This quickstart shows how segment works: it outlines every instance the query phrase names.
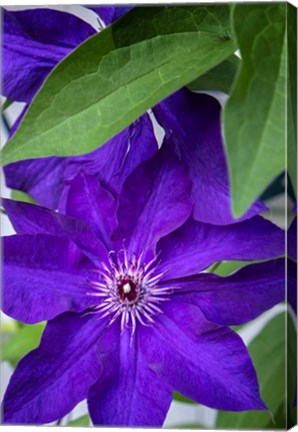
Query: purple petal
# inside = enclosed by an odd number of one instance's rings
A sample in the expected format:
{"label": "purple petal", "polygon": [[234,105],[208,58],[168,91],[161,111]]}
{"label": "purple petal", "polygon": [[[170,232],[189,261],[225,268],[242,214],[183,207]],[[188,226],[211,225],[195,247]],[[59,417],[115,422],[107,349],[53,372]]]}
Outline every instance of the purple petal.
{"label": "purple petal", "polygon": [[131,251],[139,254],[144,251],[148,251],[154,253],[156,242],[163,236],[171,232],[184,223],[190,214],[192,207],[189,198],[189,193],[190,183],[184,166],[164,147],[151,159],[137,167],[134,172],[130,175],[124,185],[119,201],[118,217],[119,227],[114,234],[115,240],[119,240],[120,246],[125,239]]}
{"label": "purple petal", "polygon": [[245,221],[228,226],[219,226],[200,223],[190,219],[180,228],[160,241],[157,248],[160,253],[161,262],[161,270],[167,269],[167,279],[181,277],[196,274],[216,262],[227,260],[246,260],[250,261],[274,258],[285,254],[285,233],[270,222],[258,216]]}
{"label": "purple petal", "polygon": [[7,424],[37,424],[48,423],[61,418],[74,408],[80,401],[86,398],[89,388],[99,377],[101,369],[97,354],[97,340],[103,330],[105,322],[100,320],[83,318],[70,313],[62,315],[54,320],[49,322],[43,334],[40,346],[25,357],[20,361],[10,381],[4,400],[3,421]]}
{"label": "purple petal", "polygon": [[120,18],[125,14],[131,10],[133,6],[109,6],[93,7],[89,6],[88,8],[92,10],[99,15],[99,16],[104,22],[107,26],[111,24],[116,20]]}
{"label": "purple petal", "polygon": [[293,309],[296,315],[297,315],[297,263],[292,261],[289,258],[287,261],[287,300]]}
{"label": "purple petal", "polygon": [[199,307],[209,321],[222,325],[240,325],[252,320],[267,310],[279,303],[285,300],[285,259],[280,259],[258,264],[250,265],[227,277],[221,277],[214,274],[209,274],[205,273],[171,281],[167,281],[167,285],[178,287],[173,298],[178,301],[193,304]]}
{"label": "purple petal", "polygon": [[[67,162],[67,158],[57,157],[46,157],[48,158],[32,159],[20,161],[8,165],[4,167],[4,170],[6,185],[10,188],[26,192],[36,200],[41,205],[51,208],[56,208],[63,189],[63,183],[62,179]],[[15,122],[10,132],[9,137],[12,137],[20,124],[29,107],[27,104]]]}
{"label": "purple petal", "polygon": [[57,208],[58,201],[63,189],[63,182],[62,180],[67,162],[66,158],[53,157],[46,158],[27,160],[16,162],[8,165],[4,167],[4,171],[6,180],[6,185],[10,188],[26,192],[36,200],[39,204],[49,208]]}
{"label": "purple petal", "polygon": [[231,210],[231,202],[227,166],[221,132],[221,125],[220,121],[221,111],[219,102],[210,95],[193,93],[186,89],[182,89],[158,104],[153,110],[159,123],[165,128],[166,134],[171,136],[173,141],[172,150],[180,157],[187,167],[192,181],[192,197],[194,204],[194,218],[199,221],[214,224],[225,225],[249,218],[267,209],[260,201],[256,203],[239,219],[233,218]]}
{"label": "purple petal", "polygon": [[71,181],[83,170],[90,175],[95,175],[106,189],[114,195],[118,195],[127,176],[142,162],[150,158],[158,149],[149,115],[145,114],[126,129],[108,141],[105,145],[90,153],[82,156],[68,157],[52,157],[21,161],[9,165],[4,168],[7,186],[25,192],[34,197],[39,204],[56,210],[64,187],[63,197],[60,202],[62,209],[65,204],[65,200],[67,196],[68,186],[64,186],[64,180]]}
{"label": "purple petal", "polygon": [[297,217],[295,217],[287,233],[287,234],[288,256],[294,260],[298,261],[297,260]]}
{"label": "purple petal", "polygon": [[13,12],[4,9],[3,36],[3,95],[15,101],[23,101],[29,103],[36,93],[52,69],[60,61],[74,48],[96,32],[89,24],[70,14],[56,10],[44,9],[35,9]]}
{"label": "purple petal", "polygon": [[117,203],[113,196],[106,190],[102,187],[98,179],[94,176],[90,176],[81,171],[70,184],[68,190],[64,208],[65,214],[82,220],[92,227],[99,237],[110,251],[112,247],[110,237],[117,224],[116,215]]}
{"label": "purple petal", "polygon": [[49,320],[66,311],[74,311],[81,312],[92,304],[92,297],[86,295],[86,280],[88,274],[86,270],[86,259],[76,245],[68,240],[46,235],[15,235],[4,238],[3,283],[3,311],[11,317],[30,324],[45,320]]}
{"label": "purple petal", "polygon": [[72,180],[81,170],[90,175],[96,175],[102,184],[108,191],[117,196],[121,190],[124,182],[129,175],[139,164],[153,156],[158,149],[157,143],[150,118],[148,114],[145,114],[137,120],[131,125],[111,139],[100,148],[86,155],[69,158],[67,169],[65,173],[65,179]]}
{"label": "purple petal", "polygon": [[[7,165],[3,168],[7,187],[18,190],[23,191],[31,196],[40,204],[46,207],[52,208],[56,208],[60,196],[63,188],[63,183],[61,180],[66,166],[67,160],[66,158],[56,157],[47,157],[47,158],[23,160]],[[29,107],[29,103],[25,107],[13,125],[10,132],[9,137],[13,136],[20,124]]]}
{"label": "purple petal", "polygon": [[168,411],[172,398],[172,392],[154,372],[149,369],[138,346],[139,342],[135,335],[133,342],[130,341],[130,332],[126,331],[121,335],[120,325],[115,324],[106,331],[99,344],[104,353],[99,352],[99,357],[103,366],[103,372],[99,380],[91,389],[88,398],[88,407],[94,425],[118,426],[161,427]]}
{"label": "purple petal", "polygon": [[69,239],[75,242],[88,257],[94,261],[105,260],[108,252],[105,245],[103,244],[91,228],[86,225],[83,221],[65,216],[42,207],[26,203],[5,199],[3,199],[3,205],[17,233],[22,234],[49,234],[60,237]]}
{"label": "purple petal", "polygon": [[159,315],[153,327],[141,329],[143,334],[139,344],[150,367],[167,383],[173,388],[187,397],[212,408],[231,411],[253,410],[261,410],[267,408],[260,398],[259,388],[255,371],[246,348],[239,336],[228,328],[207,322],[196,306],[176,302],[168,304],[164,307],[165,315]]}

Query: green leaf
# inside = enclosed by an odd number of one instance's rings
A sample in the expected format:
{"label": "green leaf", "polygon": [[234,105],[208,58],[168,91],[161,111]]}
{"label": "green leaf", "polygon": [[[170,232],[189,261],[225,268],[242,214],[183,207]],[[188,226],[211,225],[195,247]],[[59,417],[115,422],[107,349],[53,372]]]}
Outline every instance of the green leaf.
{"label": "green leaf", "polygon": [[230,14],[228,5],[203,6],[136,7],[122,18],[98,34],[90,38],[62,61],[52,72],[33,101],[18,130],[3,148],[3,165],[22,159],[42,157],[53,155],[63,156],[87,153],[101,145],[114,135],[129,125],[145,111],[176,90],[190,82],[231,55],[235,49],[234,41],[230,37]]}
{"label": "green leaf", "polygon": [[179,402],[191,404],[196,404],[198,403],[184,396],[178,392],[173,392],[173,399]]}
{"label": "green leaf", "polygon": [[213,270],[211,269],[210,271],[221,276],[226,276],[247,265],[251,264],[251,262],[245,261],[225,261],[225,262],[218,263],[220,264]]}
{"label": "green leaf", "polygon": [[36,201],[34,198],[27,194],[21,191],[17,190],[12,190],[11,193],[11,198],[16,201],[26,202],[31,203],[36,203]]}
{"label": "green leaf", "polygon": [[248,265],[255,264],[267,261],[268,260],[256,260],[254,261],[224,261],[217,264],[217,265],[212,266],[207,270],[210,272],[217,274],[221,276],[226,276],[232,273],[233,273],[243,267]]}
{"label": "green leaf", "polygon": [[89,426],[90,424],[90,420],[89,415],[84,415],[68,423],[67,426]]}
{"label": "green leaf", "polygon": [[297,198],[297,9],[289,3],[286,4],[287,10],[287,31],[288,41],[287,64],[288,71],[287,82],[287,129],[288,137],[287,156],[288,170],[293,188]]}
{"label": "green leaf", "polygon": [[19,361],[22,358],[30,351],[37,347],[39,344],[41,335],[45,326],[45,323],[41,323],[34,325],[25,325],[22,327],[7,340],[3,342],[2,347],[2,360],[11,362],[15,366]]}
{"label": "green leaf", "polygon": [[234,4],[233,13],[234,32],[240,48],[242,60],[240,71],[231,95],[225,106],[223,114],[223,132],[227,152],[232,194],[232,207],[234,215],[238,217],[243,214],[252,203],[263,191],[269,182],[285,168],[285,139],[286,133],[285,114],[286,100],[285,87],[286,65],[285,21],[285,4]]}
{"label": "green leaf", "polygon": [[[251,343],[248,348],[255,367],[257,372],[262,397],[274,416],[280,425],[282,413],[285,420],[285,406],[286,384],[285,380],[286,364],[286,350],[289,349],[292,354],[290,359],[287,360],[291,362],[291,370],[295,370],[296,364],[295,350],[292,345],[295,338],[295,330],[292,321],[288,319],[288,338],[285,337],[285,326],[286,318],[283,312],[270,321],[261,332]],[[261,429],[268,428],[275,429],[275,425],[272,421],[268,412],[264,411],[247,411],[239,413],[219,411],[216,426],[217,429]],[[288,383],[289,406],[293,405],[295,386],[295,379]],[[283,426],[285,429],[285,422]]]}
{"label": "green leaf", "polygon": [[240,63],[240,59],[236,55],[232,55],[227,59],[207,72],[207,73],[201,76],[186,86],[191,90],[195,91],[208,90],[212,90],[221,91],[227,94],[229,94],[232,86],[234,82]]}

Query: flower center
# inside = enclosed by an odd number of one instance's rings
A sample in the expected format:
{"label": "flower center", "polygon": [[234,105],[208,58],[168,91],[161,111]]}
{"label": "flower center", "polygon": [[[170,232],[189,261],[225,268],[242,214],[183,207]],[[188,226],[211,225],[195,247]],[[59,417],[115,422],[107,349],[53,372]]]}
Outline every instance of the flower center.
{"label": "flower center", "polygon": [[135,254],[128,256],[128,250],[124,249],[118,253],[110,252],[107,262],[101,262],[101,268],[95,271],[95,278],[91,280],[88,279],[88,285],[91,290],[85,294],[99,298],[99,303],[87,313],[98,314],[100,318],[108,317],[110,326],[118,317],[121,321],[121,333],[127,328],[131,330],[131,337],[133,337],[138,323],[147,326],[153,325],[154,321],[153,317],[157,314],[162,312],[161,306],[162,302],[169,300],[169,296],[172,291],[172,287],[159,286],[160,281],[166,272],[158,272],[158,267],[159,263],[154,259],[147,263],[143,262],[143,253],[137,258]]}
{"label": "flower center", "polygon": [[119,296],[122,301],[126,300],[131,304],[135,303],[138,299],[138,287],[136,283],[131,279],[129,278],[124,278],[126,279],[119,280],[118,283],[118,288],[117,288]]}

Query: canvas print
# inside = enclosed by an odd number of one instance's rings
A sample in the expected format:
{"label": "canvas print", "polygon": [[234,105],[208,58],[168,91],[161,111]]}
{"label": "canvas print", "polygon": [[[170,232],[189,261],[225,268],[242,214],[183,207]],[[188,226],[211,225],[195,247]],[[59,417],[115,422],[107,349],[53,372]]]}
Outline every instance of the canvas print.
{"label": "canvas print", "polygon": [[289,429],[297,423],[296,315],[297,304],[297,9],[286,2],[141,5],[2,6],[2,53],[1,76],[2,189],[1,366],[1,424],[102,427],[243,430]]}

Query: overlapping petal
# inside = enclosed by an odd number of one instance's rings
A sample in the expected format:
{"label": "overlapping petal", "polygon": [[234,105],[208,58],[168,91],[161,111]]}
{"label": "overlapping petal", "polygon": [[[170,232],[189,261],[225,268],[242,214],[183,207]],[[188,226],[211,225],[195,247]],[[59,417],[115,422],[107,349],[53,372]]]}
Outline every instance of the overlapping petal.
{"label": "overlapping petal", "polygon": [[221,325],[238,325],[243,324],[254,319],[262,313],[279,303],[285,300],[285,259],[280,259],[263,263],[250,265],[227,277],[221,277],[214,274],[206,273],[201,274],[166,282],[166,284],[175,287],[175,297],[173,294],[173,300],[193,304],[198,306],[204,314],[208,320]]}
{"label": "overlapping petal", "polygon": [[149,115],[146,113],[138,119],[127,128],[112,138],[100,148],[86,155],[69,158],[67,168],[65,172],[65,180],[71,180],[83,169],[87,174],[97,176],[105,188],[110,192],[116,196],[120,193],[124,182],[131,172],[140,164],[153,156],[158,149],[157,142],[154,133],[153,127]]}
{"label": "overlapping petal", "polygon": [[161,267],[163,270],[167,269],[167,279],[181,277],[195,274],[205,269],[215,262],[226,260],[260,260],[274,258],[285,254],[285,233],[275,225],[259,216],[257,216],[243,222],[226,226],[218,226],[201,223],[190,219],[180,228],[174,232],[160,240],[157,247],[162,262]]}
{"label": "overlapping petal", "polygon": [[5,237],[3,243],[4,254],[3,267],[3,289],[2,308],[6,314],[16,319],[30,324],[51,319],[64,312],[69,311],[81,312],[93,303],[92,297],[86,295],[86,283],[88,263],[78,247],[69,240],[47,235],[39,234],[37,235],[18,235]]}
{"label": "overlapping petal", "polygon": [[[5,176],[7,185],[12,188],[26,192],[34,198],[41,205],[51,208],[56,209],[60,200],[60,209],[63,211],[68,190],[63,181],[71,182],[82,170],[87,174],[96,176],[105,188],[114,195],[118,195],[126,178],[139,164],[153,156],[158,148],[151,121],[149,115],[145,114],[134,123],[111,139],[104,145],[98,149],[85,155],[70,157],[50,157],[16,162],[5,167]],[[60,198],[63,190],[63,198]]]}
{"label": "overlapping petal", "polygon": [[[46,157],[46,158],[23,160],[7,165],[3,168],[5,176],[6,185],[10,188],[22,191],[30,195],[41,205],[50,208],[56,209],[63,189],[63,182],[64,172],[67,165],[68,158],[54,157]],[[13,136],[20,124],[29,107],[29,103],[25,107],[13,125],[10,131],[9,138]]]}
{"label": "overlapping petal", "polygon": [[105,322],[90,318],[83,318],[74,314],[69,313],[62,315],[48,323],[45,330],[39,347],[30,353],[20,361],[10,382],[4,400],[3,422],[7,424],[37,424],[48,423],[63,417],[81,401],[86,398],[89,388],[98,378],[102,369],[97,354],[97,341],[105,326]]}
{"label": "overlapping petal", "polygon": [[75,218],[68,217],[48,209],[27,203],[20,202],[7,199],[2,199],[3,205],[17,233],[22,234],[48,234],[64,238],[69,239],[76,243],[85,254],[96,263],[98,259],[105,260],[108,252],[107,248],[90,227],[86,225],[83,221]]}
{"label": "overlapping petal", "polygon": [[125,426],[130,427],[136,426],[149,427],[161,427],[172,400],[172,391],[147,365],[139,348],[139,339],[138,335],[132,342],[128,331],[121,335],[120,325],[116,323],[109,327],[99,342],[99,357],[103,366],[103,371],[97,383],[91,388],[88,398],[88,406],[92,420],[95,425]]}
{"label": "overlapping petal", "polygon": [[117,203],[114,197],[105,189],[101,185],[98,179],[94,176],[86,175],[82,170],[74,179],[70,184],[65,199],[65,206],[64,211],[69,216],[82,220],[92,227],[102,241],[106,246],[108,250],[112,250],[111,235],[117,224],[116,215]]}
{"label": "overlapping petal", "polygon": [[175,93],[157,105],[154,109],[154,113],[158,121],[164,128],[167,135],[172,137],[172,150],[180,157],[187,167],[192,181],[192,197],[194,204],[194,218],[199,221],[214,224],[228,224],[249,218],[265,210],[265,206],[260,202],[255,203],[241,218],[236,220],[232,215],[231,208],[231,201],[228,177],[228,173],[221,131],[220,119],[221,111],[219,102],[210,95],[193,93],[185,88]]}
{"label": "overlapping petal", "polygon": [[30,102],[52,69],[60,61],[73,49],[87,38],[93,35],[95,31],[89,24],[71,14],[55,10],[45,9],[31,9],[22,11],[10,11],[4,10],[3,35],[3,49],[2,53],[3,63],[3,95],[13,100],[17,101]]}
{"label": "overlapping petal", "polygon": [[118,217],[119,226],[114,233],[114,239],[121,245],[124,239],[131,251],[138,255],[144,251],[148,251],[148,256],[153,256],[156,244],[159,239],[184,223],[189,216],[192,209],[191,203],[189,199],[190,183],[185,167],[178,160],[174,155],[170,153],[166,147],[163,147],[153,158],[137,167],[134,172],[130,175],[125,183],[119,200]]}
{"label": "overlapping petal", "polygon": [[253,409],[260,410],[267,408],[260,397],[257,379],[255,371],[246,348],[241,339],[238,335],[226,327],[222,327],[208,322],[196,306],[182,303],[170,303],[164,306],[165,314],[156,318],[155,325],[151,328],[142,328],[143,336],[140,342],[141,349],[151,369],[176,390],[188,397],[198,402],[210,407],[224,410],[237,411]]}
{"label": "overlapping petal", "polygon": [[4,169],[6,184],[9,188],[22,191],[30,195],[41,205],[49,208],[56,209],[63,189],[63,181],[64,173],[67,163],[67,159],[58,157],[49,157],[45,158],[24,160],[10,164],[4,167]]}

